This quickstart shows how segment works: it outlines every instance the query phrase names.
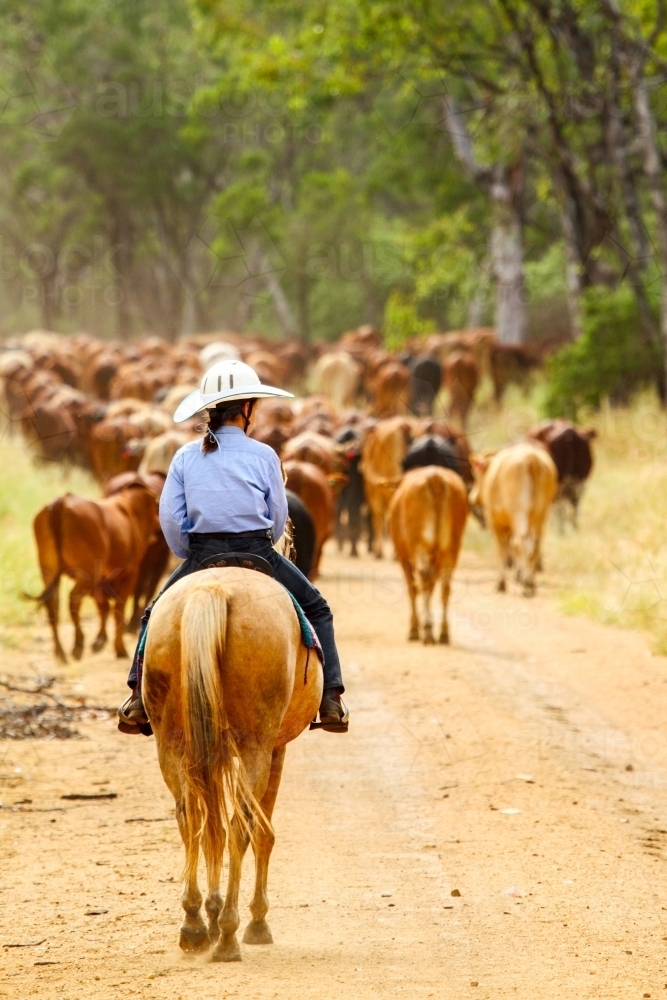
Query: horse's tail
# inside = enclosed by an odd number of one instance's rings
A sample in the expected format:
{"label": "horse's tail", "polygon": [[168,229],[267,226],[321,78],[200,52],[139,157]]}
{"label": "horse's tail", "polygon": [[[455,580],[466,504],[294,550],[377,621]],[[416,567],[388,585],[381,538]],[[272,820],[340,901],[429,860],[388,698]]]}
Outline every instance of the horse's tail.
{"label": "horse's tail", "polygon": [[[231,850],[235,850],[237,838],[229,834],[234,817],[251,839],[259,824],[269,824],[250,787],[242,760],[227,720],[222,679],[222,667],[225,653],[229,592],[217,582],[196,588],[185,603],[181,620],[181,677],[183,696],[183,723],[185,758],[185,803],[188,835],[196,840],[203,835],[205,856],[221,858],[226,839]],[[187,850],[187,858],[195,853]]]}

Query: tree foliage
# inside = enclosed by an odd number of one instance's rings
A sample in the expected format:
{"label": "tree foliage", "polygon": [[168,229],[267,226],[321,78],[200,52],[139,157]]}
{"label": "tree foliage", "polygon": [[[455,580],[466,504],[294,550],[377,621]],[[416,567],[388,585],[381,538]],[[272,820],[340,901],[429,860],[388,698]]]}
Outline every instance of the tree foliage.
{"label": "tree foliage", "polygon": [[[584,365],[585,351],[608,353],[611,369],[620,341],[610,335],[616,316],[653,380],[664,385],[661,368],[667,334],[667,221],[661,129],[667,114],[661,92],[667,49],[663,0],[582,0],[446,0],[308,0],[164,0],[163,4],[125,0],[0,0],[5,55],[0,64],[2,162],[0,166],[1,299],[5,332],[36,324],[128,336],[149,329],[173,338],[185,330],[231,327],[330,339],[362,320],[385,325],[392,343],[429,330],[501,322],[544,342],[583,335],[551,368],[563,385],[565,362]],[[603,324],[594,319],[604,300],[614,307]],[[510,296],[511,310],[502,316],[498,306]],[[610,375],[603,392],[618,392]]]}

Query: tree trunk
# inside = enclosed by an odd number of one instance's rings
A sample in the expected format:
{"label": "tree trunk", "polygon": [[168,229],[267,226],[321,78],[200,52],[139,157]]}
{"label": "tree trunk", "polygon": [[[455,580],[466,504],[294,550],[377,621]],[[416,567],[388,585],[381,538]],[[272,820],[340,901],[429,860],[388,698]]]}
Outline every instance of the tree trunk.
{"label": "tree trunk", "polygon": [[524,343],[527,325],[523,263],[523,237],[520,207],[522,180],[521,163],[512,166],[496,165],[492,168],[480,166],[475,159],[467,128],[453,98],[445,97],[442,103],[445,124],[456,155],[470,177],[484,189],[492,202],[494,221],[490,244],[492,266],[496,284],[496,306],[495,317],[496,335],[501,343],[517,345]]}
{"label": "tree trunk", "polygon": [[299,326],[299,337],[303,344],[310,344],[310,316],[309,303],[310,281],[305,271],[298,276],[297,283],[297,295]]}
{"label": "tree trunk", "polygon": [[562,213],[562,224],[566,248],[566,281],[568,304],[572,334],[574,339],[578,339],[582,333],[581,296],[583,288],[583,277],[581,264],[578,251],[575,230],[572,215],[576,209],[569,200]]}
{"label": "tree trunk", "polygon": [[661,286],[661,304],[660,331],[664,355],[662,379],[663,390],[667,383],[667,203],[665,197],[661,166],[660,153],[657,141],[655,123],[650,104],[644,69],[645,63],[644,59],[638,56],[631,64],[631,77],[634,103],[639,129],[639,139],[643,155],[643,165],[656,218]]}
{"label": "tree trunk", "polygon": [[496,284],[496,306],[495,319],[496,335],[500,343],[518,345],[524,343],[527,324],[523,266],[523,248],[521,220],[507,169],[498,167],[494,172],[496,176],[491,187],[491,193],[494,203],[494,227],[491,236],[491,253]]}
{"label": "tree trunk", "polygon": [[259,261],[261,268],[261,276],[270,295],[283,330],[283,334],[287,337],[293,336],[296,332],[297,326],[292,309],[276,273],[265,254],[259,250]]}

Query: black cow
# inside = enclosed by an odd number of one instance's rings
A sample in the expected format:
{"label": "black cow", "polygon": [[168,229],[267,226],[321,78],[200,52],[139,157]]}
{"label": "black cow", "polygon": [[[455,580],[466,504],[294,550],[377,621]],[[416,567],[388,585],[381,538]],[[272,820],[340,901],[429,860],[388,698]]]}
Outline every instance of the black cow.
{"label": "black cow", "polygon": [[412,358],[409,365],[410,371],[410,381],[409,386],[411,410],[419,416],[432,415],[433,407],[441,387],[443,371],[441,363],[435,355],[427,354]]}
{"label": "black cow", "polygon": [[593,467],[593,459],[591,441],[598,435],[594,429],[583,430],[575,427],[571,422],[563,419],[556,419],[542,423],[530,431],[529,438],[541,442],[548,450],[556,466],[558,475],[558,491],[556,497],[556,509],[562,531],[565,521],[565,515],[569,508],[570,520],[575,528],[577,524],[578,507],[585,483]]}
{"label": "black cow", "polygon": [[426,435],[415,440],[409,448],[403,463],[403,468],[406,472],[412,469],[433,465],[449,469],[456,472],[462,476],[462,468],[463,464],[454,443],[438,435]]}
{"label": "black cow", "polygon": [[[345,472],[349,479],[336,498],[336,527],[335,531],[339,549],[342,549],[346,537],[350,540],[351,546],[350,556],[358,557],[357,545],[360,539],[366,504],[363,477],[359,469],[361,457],[361,438],[358,428],[348,427],[342,429],[336,436],[337,443],[344,446],[343,455],[346,461]],[[346,512],[347,524],[343,525],[343,516]]]}
{"label": "black cow", "polygon": [[299,496],[290,490],[286,490],[289,516],[293,529],[293,543],[296,555],[295,565],[307,578],[310,574],[315,548],[315,531],[312,518],[308,510]]}

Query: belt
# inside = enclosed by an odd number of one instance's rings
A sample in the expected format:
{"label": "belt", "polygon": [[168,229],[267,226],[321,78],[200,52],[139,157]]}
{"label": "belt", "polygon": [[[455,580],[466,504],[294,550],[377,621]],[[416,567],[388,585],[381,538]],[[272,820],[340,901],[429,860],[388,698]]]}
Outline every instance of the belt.
{"label": "belt", "polygon": [[210,539],[217,540],[250,539],[265,539],[272,540],[272,533],[271,529],[260,529],[256,530],[241,532],[234,532],[190,533],[189,538],[198,542],[204,542]]}

